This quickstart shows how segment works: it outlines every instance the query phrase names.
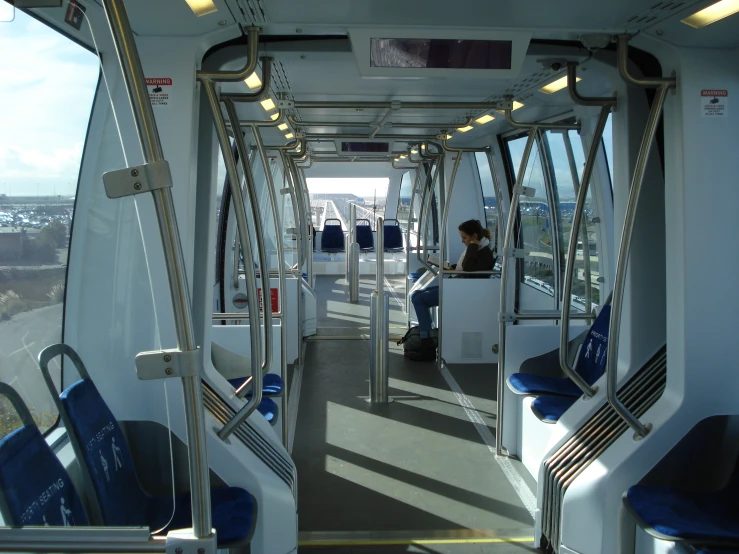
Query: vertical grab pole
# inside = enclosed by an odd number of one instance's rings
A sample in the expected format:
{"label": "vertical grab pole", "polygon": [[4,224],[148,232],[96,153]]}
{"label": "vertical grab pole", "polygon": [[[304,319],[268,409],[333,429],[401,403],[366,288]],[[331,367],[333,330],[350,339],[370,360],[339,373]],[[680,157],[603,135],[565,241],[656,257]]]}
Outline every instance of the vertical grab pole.
{"label": "vertical grab pole", "polygon": [[352,240],[347,254],[349,258],[349,282],[350,302],[355,303],[359,303],[359,246],[356,240],[356,204],[351,204],[350,224],[353,231],[352,235]]}
{"label": "vertical grab pole", "polygon": [[[146,164],[165,161],[153,111],[149,100],[147,86],[123,0],[102,0],[123,74]],[[207,456],[205,422],[201,380],[199,376],[182,378],[187,432],[191,495],[193,533],[196,538],[206,538],[212,536],[209,465]],[[178,346],[183,352],[196,350],[188,284],[172,195],[170,187],[154,190],[152,194],[161,236],[171,295]]]}
{"label": "vertical grab pole", "polygon": [[[256,388],[263,386],[264,375],[270,372],[272,364],[273,353],[272,336],[272,320],[270,278],[270,268],[266,253],[266,244],[264,238],[264,225],[259,208],[255,182],[249,161],[248,152],[234,103],[231,99],[226,99],[225,104],[241,162],[253,217],[258,253],[262,288],[263,324],[263,331],[264,343],[262,352],[261,371],[261,379],[258,380],[253,369],[252,388],[256,394]],[[242,387],[236,391],[236,397],[243,398],[246,394],[249,387]]]}
{"label": "vertical grab pole", "polygon": [[256,125],[251,125],[257,148],[266,176],[268,193],[275,226],[279,289],[279,308],[282,318],[280,323],[281,339],[281,362],[280,375],[283,382],[283,394],[281,400],[282,432],[282,442],[286,449],[289,447],[289,427],[287,367],[287,319],[285,307],[286,283],[284,254],[276,193],[273,176],[265,150],[260,131]]}
{"label": "vertical grab pole", "polygon": [[355,241],[356,217],[356,213],[354,204],[349,204],[349,221],[347,233],[346,263],[345,266],[345,278],[351,287],[350,278],[351,271],[350,250],[351,246]]}
{"label": "vertical grab pole", "polygon": [[500,320],[499,339],[496,419],[496,456],[503,455],[503,402],[505,375],[505,329],[507,306],[507,291],[509,259],[515,257],[515,250],[511,245],[513,241],[514,222],[518,209],[522,186],[531,151],[534,145],[538,131],[538,127],[532,127],[529,133],[518,172],[516,182],[512,191],[510,206],[507,221],[505,227],[506,231],[502,250],[502,257],[499,322]]}
{"label": "vertical grab pole", "polygon": [[369,401],[373,404],[385,404],[389,402],[388,393],[388,352],[389,330],[388,324],[389,320],[389,297],[384,290],[384,220],[381,216],[376,219],[377,225],[377,235],[378,245],[376,275],[376,290],[371,294],[370,317],[370,342]]}
{"label": "vertical grab pole", "polygon": [[437,363],[439,368],[443,364],[442,339],[443,327],[442,323],[443,307],[443,292],[445,249],[446,249],[446,235],[449,213],[449,205],[451,200],[451,196],[460,162],[463,155],[463,151],[457,151],[457,156],[454,162],[448,190],[446,192],[446,200],[444,204],[440,234],[439,269],[439,308],[438,306],[439,313],[437,345],[438,356]]}

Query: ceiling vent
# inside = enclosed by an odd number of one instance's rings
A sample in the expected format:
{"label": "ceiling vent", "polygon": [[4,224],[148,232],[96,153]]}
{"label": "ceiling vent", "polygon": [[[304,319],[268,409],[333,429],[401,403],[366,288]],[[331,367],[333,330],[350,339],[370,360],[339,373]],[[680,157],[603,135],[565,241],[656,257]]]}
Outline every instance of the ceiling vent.
{"label": "ceiling vent", "polygon": [[662,22],[671,17],[676,13],[685,9],[693,5],[701,3],[701,0],[667,0],[658,2],[614,26],[614,28],[624,28],[630,31],[642,31]]}
{"label": "ceiling vent", "polygon": [[244,17],[246,23],[257,26],[265,24],[267,21],[267,16],[262,4],[261,0],[235,0],[240,10]]}

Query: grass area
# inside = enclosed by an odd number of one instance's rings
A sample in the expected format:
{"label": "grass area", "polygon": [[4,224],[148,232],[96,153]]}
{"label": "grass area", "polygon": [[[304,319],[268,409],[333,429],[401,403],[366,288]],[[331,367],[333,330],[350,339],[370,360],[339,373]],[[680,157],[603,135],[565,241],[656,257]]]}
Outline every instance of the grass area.
{"label": "grass area", "polygon": [[65,268],[59,268],[41,269],[37,268],[29,269],[13,269],[0,270],[0,321],[9,319],[16,314],[51,305],[61,303],[64,297]]}

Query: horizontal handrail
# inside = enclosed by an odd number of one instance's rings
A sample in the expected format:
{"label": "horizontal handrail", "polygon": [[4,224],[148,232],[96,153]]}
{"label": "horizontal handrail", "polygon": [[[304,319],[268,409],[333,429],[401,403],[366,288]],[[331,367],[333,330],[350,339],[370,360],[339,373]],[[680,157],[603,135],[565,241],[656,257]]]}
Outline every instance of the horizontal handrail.
{"label": "horizontal handrail", "polygon": [[501,275],[501,270],[487,270],[475,271],[469,272],[471,271],[455,270],[445,270],[443,271],[443,275],[464,275],[468,276],[473,275]]}
{"label": "horizontal handrail", "polygon": [[78,553],[82,552],[99,553],[158,553],[166,551],[166,538],[153,538],[148,527],[136,528],[65,527],[29,527],[18,528],[0,528],[0,551],[9,552]]}
{"label": "horizontal handrail", "polygon": [[[230,313],[212,314],[212,320],[235,320],[248,319],[249,315],[249,312],[242,313]],[[280,312],[272,312],[272,319],[276,319],[280,320],[283,318],[283,314]]]}
{"label": "horizontal handrail", "polygon": [[[536,312],[526,312],[507,314],[501,314],[501,318],[509,317],[516,320],[548,320],[559,321],[563,318],[561,312],[557,310],[553,310],[551,313],[546,311]],[[576,319],[587,320],[592,319],[593,315],[587,312],[582,313],[571,314],[570,319]]]}

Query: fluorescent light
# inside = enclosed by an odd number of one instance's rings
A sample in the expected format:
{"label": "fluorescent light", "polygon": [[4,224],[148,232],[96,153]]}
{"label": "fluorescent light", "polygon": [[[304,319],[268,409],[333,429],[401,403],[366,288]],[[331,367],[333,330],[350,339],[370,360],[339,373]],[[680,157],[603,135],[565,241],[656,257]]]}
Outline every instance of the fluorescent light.
{"label": "fluorescent light", "polygon": [[705,8],[682,20],[682,22],[697,29],[704,27],[738,12],[739,12],[739,0],[722,0]]}
{"label": "fluorescent light", "polygon": [[451,134],[447,134],[446,137],[447,141],[448,140],[452,138],[452,135]]}
{"label": "fluorescent light", "polygon": [[[539,91],[547,94],[551,94],[556,92],[566,87],[567,87],[567,75],[561,78],[540,88]],[[582,79],[578,77],[575,82],[581,81]]]}
{"label": "fluorescent light", "polygon": [[277,108],[276,107],[276,106],[271,98],[268,98],[264,100],[260,102],[260,103],[264,109],[269,112]]}
{"label": "fluorescent light", "polygon": [[418,154],[418,150],[416,149],[412,149],[411,152],[411,154]]}
{"label": "fluorescent light", "polygon": [[284,123],[283,123],[278,126],[279,131],[280,130],[283,131],[288,129],[288,125]]}
{"label": "fluorescent light", "polygon": [[259,77],[256,73],[253,73],[244,81],[250,90],[254,90],[258,89],[263,85]]}
{"label": "fluorescent light", "polygon": [[426,149],[426,145],[424,144],[422,144],[421,147],[421,149],[425,150]]}
{"label": "fluorescent light", "polygon": [[486,114],[475,120],[475,122],[481,125],[482,125],[495,119],[494,117],[488,114]]}
{"label": "fluorescent light", "polygon": [[[512,111],[514,111],[520,108],[524,107],[524,104],[517,101],[513,101],[513,104]],[[503,110],[496,110],[497,112],[502,114],[505,113]]]}
{"label": "fluorescent light", "polygon": [[405,155],[400,155],[399,157],[402,159],[406,159],[408,157]]}
{"label": "fluorescent light", "polygon": [[301,146],[302,145],[298,144],[296,149],[296,153],[297,152],[299,153],[301,150]]}
{"label": "fluorescent light", "polygon": [[214,4],[213,0],[186,0],[187,4],[198,17],[217,11],[218,8]]}
{"label": "fluorescent light", "polygon": [[294,134],[292,133],[287,133],[286,135],[285,133],[285,138],[287,139],[291,139],[294,138]]}
{"label": "fluorescent light", "polygon": [[[469,126],[462,127],[457,129],[458,131],[463,132],[463,133],[473,129],[473,127],[468,125]],[[449,135],[447,138],[451,138]]]}
{"label": "fluorescent light", "polygon": [[280,116],[279,112],[274,114],[271,114],[270,117],[273,121],[277,120]]}

